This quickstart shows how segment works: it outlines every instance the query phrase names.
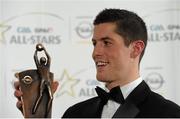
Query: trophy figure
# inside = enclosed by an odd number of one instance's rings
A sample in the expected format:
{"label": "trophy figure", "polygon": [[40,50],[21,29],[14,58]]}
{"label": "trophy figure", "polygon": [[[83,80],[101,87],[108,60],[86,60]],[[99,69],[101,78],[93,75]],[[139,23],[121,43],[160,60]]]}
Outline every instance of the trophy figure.
{"label": "trophy figure", "polygon": [[[37,43],[36,48],[34,55],[34,59],[37,69],[32,69],[23,71],[19,73],[16,73],[15,76],[19,79],[20,83],[20,89],[23,93],[23,96],[21,97],[22,105],[22,112],[25,118],[34,118],[32,117],[39,118],[49,118],[51,117],[52,103],[53,99],[53,95],[51,86],[53,79],[53,73],[50,72],[50,67],[51,59],[45,48],[44,48],[42,44],[38,44]],[[38,58],[38,52],[44,52],[46,56],[47,57],[44,57]]]}

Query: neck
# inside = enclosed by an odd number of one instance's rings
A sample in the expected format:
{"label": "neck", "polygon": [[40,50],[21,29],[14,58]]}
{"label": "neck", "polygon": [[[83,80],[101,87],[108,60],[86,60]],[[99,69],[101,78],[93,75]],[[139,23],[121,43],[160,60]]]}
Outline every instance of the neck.
{"label": "neck", "polygon": [[108,80],[111,82],[104,82],[106,83],[106,87],[110,90],[115,87],[118,86],[122,87],[123,86],[131,82],[132,82],[140,77],[139,70],[139,62],[138,64],[139,60],[137,59],[132,59],[132,63],[131,61],[129,68],[126,69],[125,72],[121,73],[123,72],[119,72],[120,75],[116,75],[118,76],[114,79]]}
{"label": "neck", "polygon": [[110,82],[106,82],[106,87],[110,90],[115,87],[118,86],[122,87],[122,86],[126,85],[131,82],[139,78],[140,77],[139,73],[133,76],[131,75],[130,77],[122,79],[115,80]]}

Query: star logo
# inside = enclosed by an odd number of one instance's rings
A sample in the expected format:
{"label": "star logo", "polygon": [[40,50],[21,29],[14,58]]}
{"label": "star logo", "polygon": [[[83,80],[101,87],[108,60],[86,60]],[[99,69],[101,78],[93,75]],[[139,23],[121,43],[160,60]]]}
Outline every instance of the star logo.
{"label": "star logo", "polygon": [[0,42],[4,43],[5,41],[4,35],[5,33],[6,32],[12,27],[7,25],[1,24],[0,25]]}
{"label": "star logo", "polygon": [[69,75],[70,74],[66,71],[68,70],[64,70],[61,76],[60,81],[61,83],[60,88],[58,92],[56,97],[58,97],[62,95],[66,94],[70,96],[75,97],[74,86],[78,84],[79,82],[80,81],[76,79]]}

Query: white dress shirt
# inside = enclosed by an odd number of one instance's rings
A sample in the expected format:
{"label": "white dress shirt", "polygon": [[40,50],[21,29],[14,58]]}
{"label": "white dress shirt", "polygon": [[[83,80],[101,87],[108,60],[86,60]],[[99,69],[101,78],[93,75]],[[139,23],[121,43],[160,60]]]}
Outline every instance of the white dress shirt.
{"label": "white dress shirt", "polygon": [[[101,118],[112,118],[117,109],[119,108],[120,104],[112,100],[108,100],[107,104],[104,105],[102,112]],[[142,82],[142,78],[140,76],[138,79],[134,80],[135,81],[128,83],[130,84],[123,85],[125,86],[120,87],[124,98],[125,100],[129,94]]]}

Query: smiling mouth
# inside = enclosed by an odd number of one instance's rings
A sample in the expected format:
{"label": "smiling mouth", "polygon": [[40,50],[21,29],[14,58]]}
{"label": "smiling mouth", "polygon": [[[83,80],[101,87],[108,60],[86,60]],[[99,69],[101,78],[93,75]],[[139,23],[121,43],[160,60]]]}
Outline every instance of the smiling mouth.
{"label": "smiling mouth", "polygon": [[109,63],[110,62],[102,61],[97,61],[96,63],[96,67],[104,67],[108,65]]}

